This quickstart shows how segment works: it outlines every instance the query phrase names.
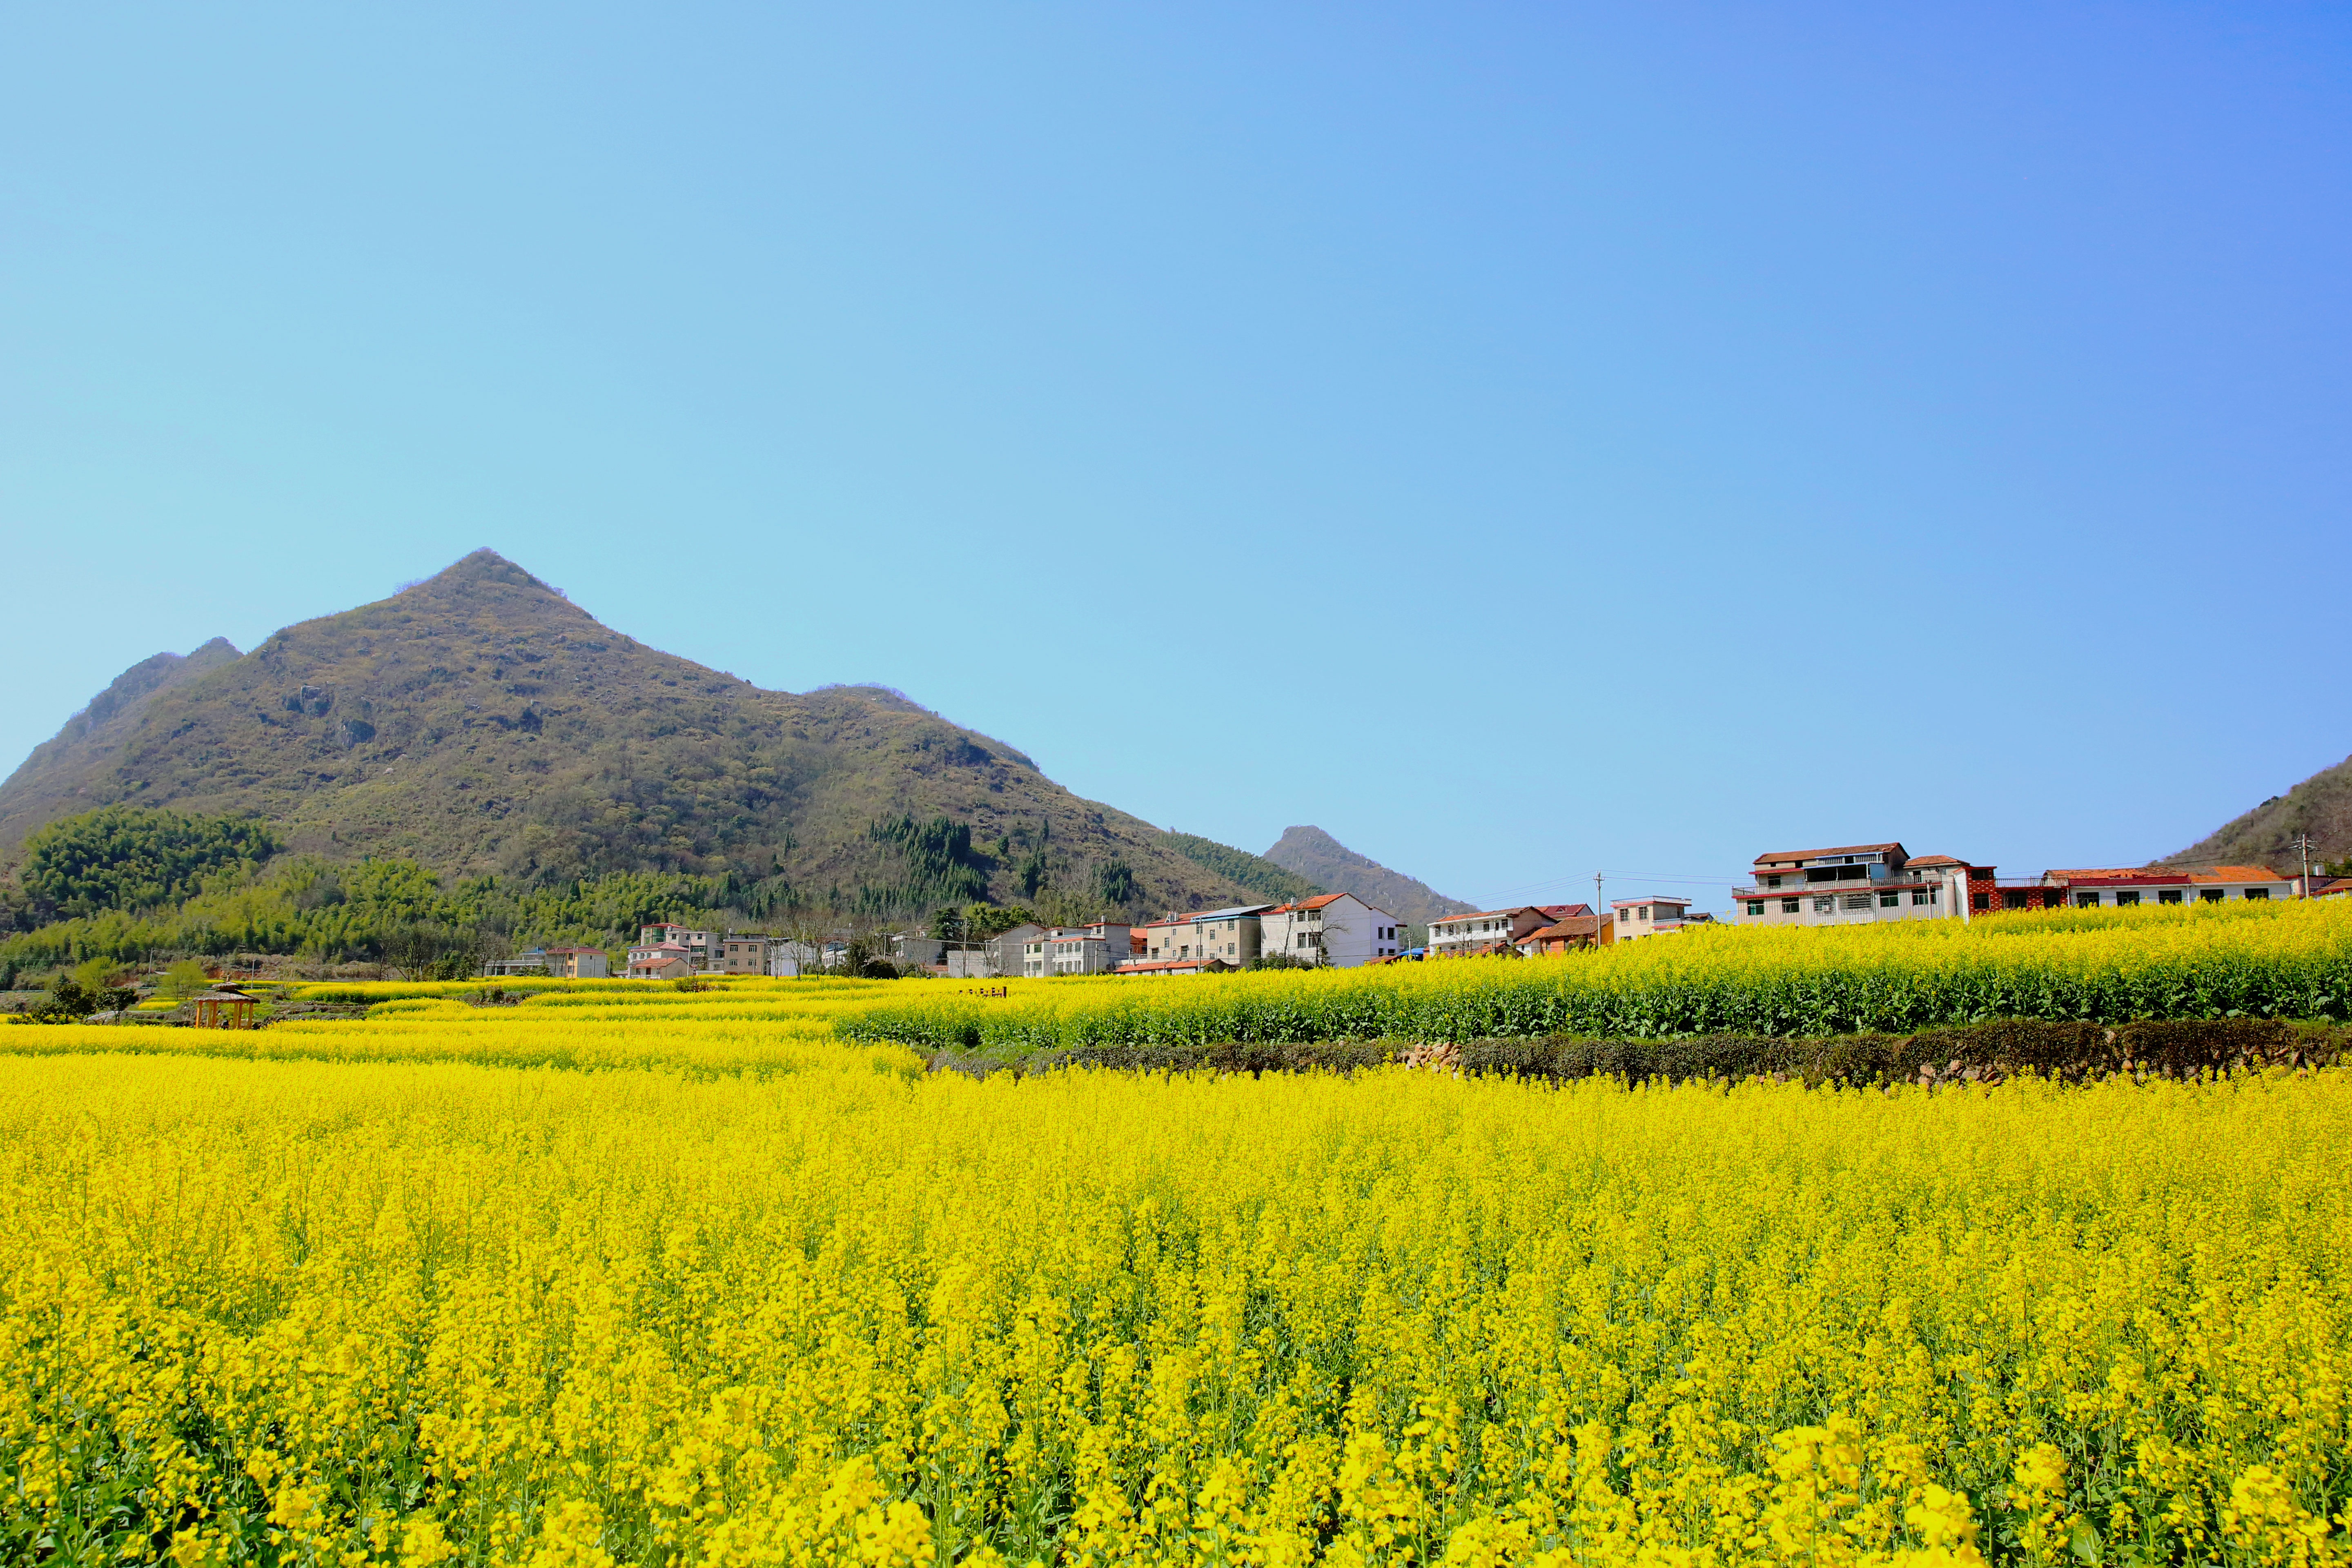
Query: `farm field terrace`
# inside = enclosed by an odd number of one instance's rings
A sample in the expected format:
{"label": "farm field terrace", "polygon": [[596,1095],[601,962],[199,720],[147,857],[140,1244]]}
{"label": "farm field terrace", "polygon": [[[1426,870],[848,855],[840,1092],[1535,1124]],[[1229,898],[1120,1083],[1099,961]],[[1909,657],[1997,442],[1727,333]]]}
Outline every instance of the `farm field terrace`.
{"label": "farm field terrace", "polygon": [[2106,1022],[2244,1016],[2338,1020],[2352,1016],[2352,900],[2021,913],[1837,928],[1702,927],[1589,952],[1528,960],[1454,960],[1318,972],[1274,971],[1161,983],[1116,977],[1033,982],[1007,998],[989,1000],[916,985],[839,1017],[842,1035],[1016,1059],[1038,1049],[1105,1045],[1389,1038],[1438,1040],[1543,1034],[1648,1037],[1728,1032],[1769,1036],[1910,1030],[2005,1017]]}
{"label": "farm field terrace", "polygon": [[2352,1083],[2342,1073],[1860,1094],[1772,1086],[1564,1089],[1406,1071],[1217,1079],[1072,1072],[982,1080],[875,1070],[868,1053],[820,1041],[792,1072],[579,1071],[426,1062],[62,1054],[0,1059],[0,1441],[12,1479],[0,1516],[10,1561],[331,1563],[1171,1563],[1815,1564],[2343,1563]]}

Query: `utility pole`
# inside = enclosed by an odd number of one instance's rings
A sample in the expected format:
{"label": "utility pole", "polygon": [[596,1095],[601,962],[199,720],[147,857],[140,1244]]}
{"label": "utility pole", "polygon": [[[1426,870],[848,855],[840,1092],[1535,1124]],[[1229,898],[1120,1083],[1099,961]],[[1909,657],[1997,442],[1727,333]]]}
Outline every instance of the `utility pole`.
{"label": "utility pole", "polygon": [[2309,896],[2311,839],[2307,832],[2299,832],[2293,842],[2301,858],[2302,876],[2299,884],[2299,896],[2307,900]]}
{"label": "utility pole", "polygon": [[1596,871],[1594,878],[1596,891],[1593,908],[1595,920],[1594,946],[1596,952],[1601,943],[1601,923],[1604,917],[1602,899],[1603,880],[1602,873]]}

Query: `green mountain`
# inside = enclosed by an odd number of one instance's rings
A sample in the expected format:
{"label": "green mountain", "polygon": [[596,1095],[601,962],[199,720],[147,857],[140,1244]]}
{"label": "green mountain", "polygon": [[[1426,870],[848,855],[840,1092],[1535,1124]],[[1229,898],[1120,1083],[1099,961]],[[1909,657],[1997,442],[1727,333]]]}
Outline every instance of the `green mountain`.
{"label": "green mountain", "polygon": [[106,789],[102,780],[124,741],[135,731],[152,701],[240,658],[237,650],[224,638],[214,638],[185,656],[163,652],[132,666],[68,721],[57,736],[37,747],[0,790],[0,855],[13,850],[30,831],[49,820],[108,803],[86,793],[92,788]]}
{"label": "green mountain", "polygon": [[1318,826],[1293,825],[1265,854],[1265,858],[1329,890],[1350,893],[1368,903],[1399,916],[1407,924],[1420,925],[1452,915],[1472,912],[1475,906],[1440,895],[1425,884],[1349,849]]}
{"label": "green mountain", "polygon": [[1028,903],[1065,919],[1212,907],[1249,898],[1255,890],[1147,823],[1062,789],[1013,747],[951,723],[895,692],[869,686],[775,692],[652,648],[607,627],[522,569],[485,549],[386,600],[280,630],[244,657],[223,642],[135,666],[0,785],[0,856],[16,857],[26,837],[50,820],[114,804],[266,820],[285,849],[342,862],[370,856],[410,858],[446,877],[495,876],[511,889],[558,889],[621,871],[714,877],[817,908],[905,912],[971,896]]}
{"label": "green mountain", "polygon": [[2352,757],[2310,776],[2283,795],[2272,797],[2195,844],[2158,863],[2164,865],[2256,864],[2291,874],[2300,869],[2300,857],[2293,843],[2298,835],[2308,834],[2313,842],[2313,864],[2340,862],[2352,857]]}

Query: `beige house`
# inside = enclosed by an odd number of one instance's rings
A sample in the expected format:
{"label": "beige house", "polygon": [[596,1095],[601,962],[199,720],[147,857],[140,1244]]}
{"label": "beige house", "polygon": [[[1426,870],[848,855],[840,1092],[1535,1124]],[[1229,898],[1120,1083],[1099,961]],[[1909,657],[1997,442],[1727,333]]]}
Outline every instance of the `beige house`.
{"label": "beige house", "polygon": [[1262,915],[1274,905],[1243,906],[1184,915],[1173,914],[1139,929],[1144,933],[1143,951],[1136,956],[1146,962],[1220,959],[1237,968],[1256,960],[1261,950]]}

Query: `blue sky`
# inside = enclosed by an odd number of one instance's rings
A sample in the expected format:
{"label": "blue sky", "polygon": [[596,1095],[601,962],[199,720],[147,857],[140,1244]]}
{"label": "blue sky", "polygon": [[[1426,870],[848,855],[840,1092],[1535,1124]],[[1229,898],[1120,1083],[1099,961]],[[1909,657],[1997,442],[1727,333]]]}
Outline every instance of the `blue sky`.
{"label": "blue sky", "polygon": [[18,758],[134,659],[351,607],[488,543],[639,638],[775,688],[875,680],[1021,747],[1081,795],[1255,850],[1301,821],[1465,899],[1684,889],[1710,902],[1759,850],[1886,837],[2022,871],[2161,856],[2352,750],[2342,610],[2352,474],[2352,12],[2316,5],[1187,5],[17,7],[0,61],[0,543],[9,570],[0,751]]}

